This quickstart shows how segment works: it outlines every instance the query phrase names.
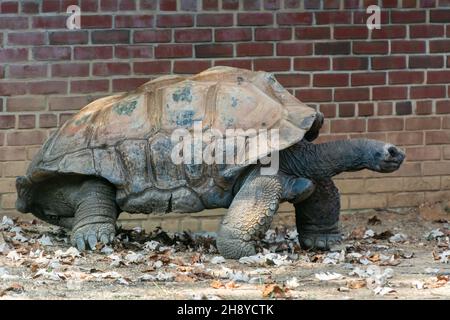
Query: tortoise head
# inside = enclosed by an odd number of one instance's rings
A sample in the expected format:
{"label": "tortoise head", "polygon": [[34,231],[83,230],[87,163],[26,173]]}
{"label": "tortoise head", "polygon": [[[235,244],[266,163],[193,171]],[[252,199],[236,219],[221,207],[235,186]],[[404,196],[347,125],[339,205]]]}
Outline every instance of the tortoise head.
{"label": "tortoise head", "polygon": [[400,167],[403,162],[405,158],[405,153],[399,148],[392,144],[374,140],[367,140],[367,146],[365,152],[365,161],[367,165],[368,169],[378,172],[385,173],[389,173],[395,171]]}

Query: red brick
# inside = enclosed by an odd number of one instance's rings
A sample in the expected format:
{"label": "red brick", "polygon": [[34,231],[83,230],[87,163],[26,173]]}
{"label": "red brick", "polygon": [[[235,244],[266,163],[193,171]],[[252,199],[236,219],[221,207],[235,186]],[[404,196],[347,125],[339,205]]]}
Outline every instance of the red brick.
{"label": "red brick", "polygon": [[450,112],[450,100],[443,100],[441,101],[437,101],[436,104],[436,113],[439,114],[449,114]]}
{"label": "red brick", "polygon": [[218,42],[225,42],[244,41],[248,41],[252,40],[252,30],[249,28],[227,28],[223,29],[215,29],[215,41]]}
{"label": "red brick", "polygon": [[112,57],[112,53],[113,51],[111,46],[94,46],[92,47],[75,47],[74,50],[74,59],[81,60],[107,59],[111,59]]}
{"label": "red brick", "polygon": [[351,86],[358,86],[377,85],[384,85],[386,82],[386,74],[383,72],[367,72],[363,73],[352,73],[351,76]]}
{"label": "red brick", "polygon": [[159,74],[170,73],[171,69],[171,65],[170,61],[163,61],[159,60],[159,61],[134,62],[133,66],[133,70],[135,74]]}
{"label": "red brick", "polygon": [[71,49],[72,48],[68,47],[46,46],[48,47],[37,47],[33,48],[33,56],[35,60],[45,60],[49,61],[54,60],[70,60],[71,56]]}
{"label": "red brick", "polygon": [[18,13],[18,2],[12,1],[6,1],[0,4],[0,13],[10,14],[11,13]]}
{"label": "red brick", "polygon": [[39,65],[35,64],[37,65],[11,65],[9,68],[9,77],[12,78],[37,78],[46,77],[47,73],[47,67],[48,66],[39,64]]}
{"label": "red brick", "polygon": [[406,121],[405,129],[408,131],[419,130],[423,130],[440,129],[441,119],[438,117],[419,117],[415,118],[407,118]]}
{"label": "red brick", "polygon": [[232,57],[233,55],[233,45],[229,44],[207,44],[203,45],[196,45],[195,48],[195,56],[198,58],[219,57]]}
{"label": "red brick", "polygon": [[39,3],[32,1],[21,1],[21,12],[24,13],[38,13],[39,11]]}
{"label": "red brick", "polygon": [[151,15],[117,15],[119,16],[115,16],[115,28],[148,28],[153,27],[154,21],[154,17]]}
{"label": "red brick", "polygon": [[157,4],[158,0],[141,0],[140,3],[140,9],[143,10],[156,10],[157,8]]}
{"label": "red brick", "polygon": [[431,53],[442,52],[450,52],[450,40],[430,40],[429,45],[430,51]]}
{"label": "red brick", "polygon": [[391,22],[394,23],[418,23],[425,22],[426,17],[426,13],[424,10],[418,11],[411,11],[407,10],[409,11],[391,11]]}
{"label": "red brick", "polygon": [[238,43],[236,46],[236,50],[237,56],[272,56],[273,54],[273,45],[270,43]]}
{"label": "red brick", "polygon": [[312,21],[312,13],[298,12],[296,13],[278,13],[277,16],[277,23],[280,25],[311,25]]}
{"label": "red brick", "polygon": [[155,57],[158,58],[173,58],[192,57],[192,45],[184,44],[162,44],[164,45],[159,45],[155,47]]}
{"label": "red brick", "polygon": [[313,85],[317,87],[335,87],[348,86],[349,80],[349,76],[348,74],[340,73],[326,73],[324,74],[315,74],[313,80]]}
{"label": "red brick", "polygon": [[[81,12],[96,12],[98,9],[98,1],[96,0],[81,0],[80,6]],[[65,8],[63,6],[62,8],[63,12]]]}
{"label": "red brick", "polygon": [[419,6],[422,8],[427,8],[436,7],[436,4],[437,0],[420,0]]}
{"label": "red brick", "polygon": [[413,38],[428,38],[443,37],[444,35],[444,26],[440,25],[411,25],[410,28],[410,37]]}
{"label": "red brick", "polygon": [[108,63],[94,63],[93,66],[93,70],[92,72],[94,76],[101,76],[122,75],[126,75],[130,74],[131,69],[129,64],[127,63],[121,63],[112,62]]}
{"label": "red brick", "polygon": [[366,39],[368,36],[368,28],[364,26],[358,27],[360,26],[356,27],[335,27],[334,30],[334,38],[337,39]]}
{"label": "red brick", "polygon": [[383,119],[368,119],[368,131],[373,131],[377,132],[382,131],[399,131],[403,130],[404,124],[404,122],[402,118],[385,118]]}
{"label": "red brick", "polygon": [[429,145],[440,144],[449,144],[450,142],[450,131],[446,130],[447,131],[442,130],[440,131],[429,131],[425,133],[425,144]]}
{"label": "red brick", "polygon": [[432,101],[428,100],[424,100],[426,101],[416,101],[416,114],[421,115],[427,115],[432,113]]}
{"label": "red brick", "polygon": [[444,61],[442,56],[430,56],[424,55],[426,56],[410,56],[409,59],[409,65],[408,63],[409,68],[442,68],[444,64]]}
{"label": "red brick", "polygon": [[357,41],[353,42],[353,53],[356,54],[387,54],[389,49],[389,45],[387,41]]}
{"label": "red brick", "polygon": [[316,42],[314,45],[314,51],[315,55],[345,55],[350,54],[350,42]]}
{"label": "red brick", "polygon": [[272,41],[287,40],[291,40],[292,36],[292,33],[290,28],[259,28],[255,29],[255,40],[260,41]]}
{"label": "red brick", "polygon": [[233,24],[233,15],[231,14],[201,14],[197,15],[196,23],[197,27],[200,26],[219,26],[223,27],[228,26],[232,26]]}
{"label": "red brick", "polygon": [[264,0],[264,9],[269,10],[276,10],[280,9],[281,1],[282,0]]}
{"label": "red brick", "polygon": [[[35,112],[44,110],[46,107],[46,102],[43,96],[36,96],[32,97],[28,96],[29,97],[12,97],[8,98],[6,106],[6,111],[11,112],[16,112],[31,111]],[[25,88],[25,84],[21,84],[24,86]]]}
{"label": "red brick", "polygon": [[279,83],[285,87],[300,87],[309,86],[310,77],[306,74],[299,74],[291,73],[289,74],[278,74],[277,73],[276,78],[279,82]]}
{"label": "red brick", "polygon": [[424,73],[420,71],[391,71],[393,72],[389,72],[389,84],[412,84],[423,83],[424,79]]}
{"label": "red brick", "polygon": [[60,32],[52,32],[49,34],[49,38],[50,44],[54,45],[55,44],[87,44],[89,40],[88,33],[89,32],[77,31],[64,31]]}
{"label": "red brick", "polygon": [[28,130],[24,131],[20,131],[12,132],[7,133],[7,142],[9,146],[22,146],[27,145],[25,146],[34,145],[40,145],[46,140],[46,136],[44,132],[43,131],[33,130]]}
{"label": "red brick", "polygon": [[394,53],[425,53],[426,51],[426,45],[425,41],[413,41],[407,40],[409,41],[391,41],[391,52]]}
{"label": "red brick", "polygon": [[413,99],[442,98],[446,97],[445,86],[415,86],[410,88],[410,98]]}
{"label": "red brick", "polygon": [[54,114],[40,114],[39,117],[39,127],[42,128],[53,128],[57,127],[57,116]]}
{"label": "red brick", "polygon": [[89,97],[85,95],[83,96],[71,96],[59,97],[53,96],[55,97],[49,97],[48,102],[50,112],[51,111],[75,110],[76,110],[80,109],[92,101],[88,98]]}
{"label": "red brick", "polygon": [[440,83],[446,84],[450,83],[450,70],[447,70],[443,71],[428,71],[427,74],[427,83],[431,84],[435,84]]}
{"label": "red brick", "polygon": [[330,89],[301,89],[295,91],[295,96],[299,99],[304,102],[327,102],[332,100],[332,90]]}
{"label": "red brick", "polygon": [[15,116],[13,115],[0,115],[0,129],[7,129],[14,128],[15,126]]}
{"label": "red brick", "polygon": [[91,39],[93,44],[110,44],[129,43],[130,41],[130,31],[126,30],[103,30],[99,31],[93,31],[91,34]]}
{"label": "red brick", "polygon": [[197,11],[197,0],[180,0],[180,4],[181,10],[186,11]]}
{"label": "red brick", "polygon": [[14,30],[17,29],[27,29],[28,27],[28,18],[26,17],[2,17],[2,19],[0,19],[0,29]]}
{"label": "red brick", "polygon": [[322,112],[327,119],[332,118],[334,118],[336,115],[336,105],[334,104],[329,103],[325,104],[320,104],[320,112]]}
{"label": "red brick", "polygon": [[212,33],[210,29],[187,29],[183,30],[175,30],[175,41],[178,42],[208,42],[212,40]]}
{"label": "red brick", "polygon": [[408,115],[412,114],[412,105],[410,101],[404,101],[400,102],[396,102],[396,106],[395,104],[396,110],[396,115]]}
{"label": "red brick", "polygon": [[61,7],[60,2],[59,0],[42,0],[42,12],[59,12],[61,11]]}
{"label": "red brick", "polygon": [[123,11],[134,10],[136,9],[136,1],[134,0],[120,0],[119,5],[119,11]]}
{"label": "red brick", "polygon": [[430,22],[433,23],[449,23],[450,21],[450,9],[447,9],[443,10],[431,10],[430,13]]}
{"label": "red brick", "polygon": [[26,93],[27,87],[26,83],[16,82],[12,82],[8,81],[10,82],[0,82],[0,96],[9,96],[22,95]]}
{"label": "red brick", "polygon": [[22,61],[26,61],[28,58],[28,49],[24,48],[0,48],[0,63],[15,62]]}
{"label": "red brick", "polygon": [[334,120],[331,120],[331,124],[330,131],[332,133],[338,133],[359,132],[364,132],[365,130],[366,124],[365,120],[361,119],[338,119]]}
{"label": "red brick", "polygon": [[133,90],[140,86],[148,81],[148,78],[126,78],[122,79],[113,79],[112,84],[113,88],[113,92],[120,92]]}
{"label": "red brick", "polygon": [[339,104],[339,117],[341,118],[350,117],[354,117],[355,113],[355,105],[351,103],[345,103],[343,104]]}
{"label": "red brick", "polygon": [[19,115],[18,124],[18,129],[32,129],[36,127],[36,116],[34,115]]}
{"label": "red brick", "polygon": [[406,67],[406,58],[403,56],[386,56],[382,57],[373,57],[372,60],[372,69],[378,70],[385,69],[405,69]]}
{"label": "red brick", "polygon": [[353,57],[336,57],[334,58],[333,59],[333,70],[367,70],[368,68],[368,58],[364,57],[365,58]]}
{"label": "red brick", "polygon": [[266,71],[289,71],[290,69],[290,59],[288,58],[270,58],[268,59],[255,59],[253,62],[255,72],[261,70]]}
{"label": "red brick", "polygon": [[393,106],[391,102],[378,102],[377,105],[377,115],[392,115],[393,111]]}
{"label": "red brick", "polygon": [[410,147],[405,150],[408,161],[418,161],[435,160],[439,160],[441,155],[440,148],[436,146],[428,146],[424,147]]}
{"label": "red brick", "polygon": [[316,24],[350,24],[351,22],[351,12],[345,11],[330,11],[328,12],[316,12],[315,15],[316,20]]}
{"label": "red brick", "polygon": [[369,116],[373,116],[374,114],[374,107],[373,103],[359,103],[358,106],[358,115],[359,117],[363,116],[364,117]]}
{"label": "red brick", "polygon": [[74,64],[65,63],[61,63],[63,64],[53,64],[51,67],[51,73],[52,77],[82,77],[89,76],[89,64],[85,63]]}
{"label": "red brick", "polygon": [[372,30],[372,39],[386,39],[405,38],[406,36],[406,30],[405,26],[400,26],[395,25],[397,26],[384,26],[380,29],[376,29]]}
{"label": "red brick", "polygon": [[67,93],[67,82],[65,81],[61,81],[57,80],[59,81],[42,81],[38,82],[28,83],[28,89],[29,93],[34,94],[58,94]]}
{"label": "red brick", "polygon": [[175,61],[174,64],[173,72],[175,73],[182,74],[195,74],[205,70],[206,69],[210,67],[211,67],[211,61],[197,60],[183,60],[181,61]]}
{"label": "red brick", "polygon": [[243,2],[243,9],[246,10],[259,10],[261,6],[261,0],[247,0]]}
{"label": "red brick", "polygon": [[163,15],[158,15],[157,18],[157,27],[167,28],[180,27],[189,27],[193,26],[194,20],[193,21],[193,16],[188,14],[167,14]]}
{"label": "red brick", "polygon": [[424,135],[422,131],[418,132],[391,132],[387,134],[387,141],[396,145],[404,146],[405,145],[422,145],[423,143],[423,137]]}
{"label": "red brick", "polygon": [[235,10],[239,8],[239,0],[222,0],[222,9],[227,10]]}
{"label": "red brick", "polygon": [[235,59],[233,60],[215,60],[214,62],[214,66],[227,66],[241,68],[247,69],[251,69],[252,63],[252,61],[248,59],[244,60],[245,59]]}
{"label": "red brick", "polygon": [[237,17],[238,26],[239,25],[245,25],[254,26],[269,25],[273,24],[273,14],[271,13],[239,13]]}
{"label": "red brick", "polygon": [[137,43],[153,43],[170,42],[171,40],[171,31],[169,30],[135,30],[134,33],[134,42]]}
{"label": "red brick", "polygon": [[393,100],[406,99],[407,97],[407,88],[405,87],[390,86],[386,87],[376,87],[372,88],[372,92],[373,94],[372,99],[377,100]]}
{"label": "red brick", "polygon": [[369,100],[370,92],[369,88],[338,88],[340,89],[335,89],[334,98],[337,101],[354,101]]}
{"label": "red brick", "polygon": [[218,0],[203,0],[202,2],[202,6],[203,10],[210,11],[214,11],[218,10]]}
{"label": "red brick", "polygon": [[41,45],[45,44],[45,34],[41,32],[23,32],[19,33],[9,33],[8,36],[8,45]]}
{"label": "red brick", "polygon": [[[44,29],[62,29],[66,28],[66,16],[35,16],[33,17],[32,18],[32,27],[35,29],[41,28]],[[26,25],[21,28],[27,28],[27,23]],[[1,27],[1,21],[0,23],[0,29]],[[3,17],[2,20],[4,19]]]}
{"label": "red brick", "polygon": [[330,39],[331,37],[330,27],[299,27],[295,29],[295,38],[300,40],[307,39]]}
{"label": "red brick", "polygon": [[329,58],[317,57],[313,57],[309,58],[295,58],[294,61],[294,68],[295,70],[304,71],[312,71],[329,70],[330,68],[330,60]]}
{"label": "red brick", "polygon": [[445,129],[450,129],[450,117],[443,117],[442,122],[442,128]]}
{"label": "red brick", "polygon": [[112,26],[112,16],[110,15],[81,15],[81,27],[82,29],[89,28],[93,28],[97,29],[104,28],[111,28]]}
{"label": "red brick", "polygon": [[153,56],[152,48],[150,46],[140,45],[124,45],[122,46],[116,46],[115,49],[115,57],[121,59],[146,58],[152,58]]}
{"label": "red brick", "polygon": [[86,93],[101,92],[105,92],[109,90],[109,81],[107,80],[73,80],[75,81],[71,81],[71,86],[70,84],[71,89],[70,93]]}
{"label": "red brick", "polygon": [[100,6],[101,12],[116,11],[118,10],[118,4],[119,0],[100,0]]}
{"label": "red brick", "polygon": [[276,50],[278,56],[294,56],[311,55],[312,53],[312,44],[310,43],[278,43],[277,46]]}
{"label": "red brick", "polygon": [[177,1],[175,0],[160,0],[160,10],[165,11],[176,11],[177,9]]}
{"label": "red brick", "polygon": [[[385,8],[396,8],[398,5],[397,0],[382,0],[382,7]],[[404,0],[401,1],[405,2]],[[414,2],[416,1],[414,0],[413,0]]]}

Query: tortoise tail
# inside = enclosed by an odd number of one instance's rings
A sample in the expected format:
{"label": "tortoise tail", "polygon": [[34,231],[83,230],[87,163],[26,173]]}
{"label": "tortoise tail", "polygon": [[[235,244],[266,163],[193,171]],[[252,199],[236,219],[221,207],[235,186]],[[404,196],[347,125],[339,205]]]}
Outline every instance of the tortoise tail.
{"label": "tortoise tail", "polygon": [[26,213],[30,212],[29,205],[30,200],[31,182],[27,177],[23,176],[20,176],[16,178],[17,199],[16,202],[16,208],[19,212]]}

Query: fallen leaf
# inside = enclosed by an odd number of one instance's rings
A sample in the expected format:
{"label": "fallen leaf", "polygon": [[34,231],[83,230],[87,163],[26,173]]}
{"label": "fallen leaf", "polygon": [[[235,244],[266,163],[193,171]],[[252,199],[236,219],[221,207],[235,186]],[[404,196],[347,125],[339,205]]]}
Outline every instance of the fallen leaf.
{"label": "fallen leaf", "polygon": [[379,225],[381,224],[381,220],[375,215],[369,219],[368,218],[368,222],[366,222],[370,225]]}
{"label": "fallen leaf", "polygon": [[225,284],[225,286],[226,289],[232,289],[240,287],[241,286],[237,284],[233,281],[231,281]]}
{"label": "fallen leaf", "polygon": [[394,288],[386,287],[378,287],[373,290],[376,295],[378,295],[385,296],[383,295],[389,294],[396,293],[396,290],[392,289]]}
{"label": "fallen leaf", "polygon": [[326,272],[322,273],[316,273],[315,276],[318,280],[325,281],[335,280],[344,278],[345,277],[341,274],[332,272]]}
{"label": "fallen leaf", "polygon": [[379,240],[384,240],[388,239],[393,236],[393,233],[391,231],[387,230],[385,231],[374,235],[373,238]]}
{"label": "fallen leaf", "polygon": [[187,282],[191,283],[196,281],[196,279],[188,275],[184,274],[177,274],[175,277],[175,281],[178,282]]}
{"label": "fallen leaf", "polygon": [[223,283],[221,281],[217,280],[213,280],[210,285],[212,288],[217,289],[224,287],[225,287]]}
{"label": "fallen leaf", "polygon": [[352,280],[347,282],[346,284],[349,289],[359,289],[365,287],[366,287],[366,281],[362,279],[357,279],[359,280]]}
{"label": "fallen leaf", "polygon": [[264,286],[263,293],[262,292],[263,297],[277,298],[281,298],[285,297],[285,289],[276,284],[268,284]]}
{"label": "fallen leaf", "polygon": [[349,236],[349,239],[358,240],[358,239],[362,239],[364,236],[366,229],[365,227],[358,227],[354,229],[353,229]]}

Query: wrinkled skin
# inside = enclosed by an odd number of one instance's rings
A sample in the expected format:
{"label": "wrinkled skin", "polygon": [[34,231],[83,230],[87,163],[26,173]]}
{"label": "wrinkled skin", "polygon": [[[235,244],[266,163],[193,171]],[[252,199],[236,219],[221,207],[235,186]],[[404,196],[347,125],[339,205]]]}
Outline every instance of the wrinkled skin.
{"label": "wrinkled skin", "polygon": [[[339,194],[331,179],[335,175],[342,172],[367,169],[379,172],[393,172],[399,168],[404,159],[404,153],[393,145],[373,140],[350,140],[316,144],[303,140],[295,145],[280,152],[280,167],[277,175],[265,176],[260,174],[260,167],[255,165],[237,180],[234,190],[234,197],[218,232],[217,243],[218,250],[224,257],[236,259],[255,253],[255,243],[268,229],[280,203],[286,201],[293,203],[296,208],[297,225],[300,235],[300,242],[304,248],[326,249],[340,238],[338,229],[339,211]],[[30,211],[38,217],[48,222],[68,228],[72,230],[71,243],[82,250],[89,248],[94,249],[97,242],[110,243],[114,237],[116,220],[121,210],[115,201],[116,188],[107,181],[98,177],[68,176],[59,176],[35,186],[41,192],[29,192],[40,196],[27,202],[33,204],[28,208],[21,207],[20,200],[16,206],[22,212]]]}

